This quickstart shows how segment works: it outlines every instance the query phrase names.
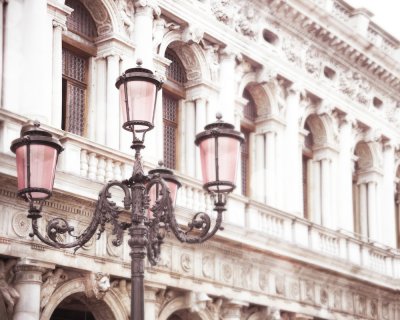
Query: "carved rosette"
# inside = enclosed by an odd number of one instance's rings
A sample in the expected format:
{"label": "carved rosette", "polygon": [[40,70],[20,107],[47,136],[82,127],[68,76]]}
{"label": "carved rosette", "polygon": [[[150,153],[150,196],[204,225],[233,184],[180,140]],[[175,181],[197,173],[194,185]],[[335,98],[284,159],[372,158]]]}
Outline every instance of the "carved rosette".
{"label": "carved rosette", "polygon": [[27,217],[27,216],[26,212],[19,212],[14,215],[12,221],[12,227],[15,233],[18,237],[25,238],[29,235],[31,228],[31,222]]}

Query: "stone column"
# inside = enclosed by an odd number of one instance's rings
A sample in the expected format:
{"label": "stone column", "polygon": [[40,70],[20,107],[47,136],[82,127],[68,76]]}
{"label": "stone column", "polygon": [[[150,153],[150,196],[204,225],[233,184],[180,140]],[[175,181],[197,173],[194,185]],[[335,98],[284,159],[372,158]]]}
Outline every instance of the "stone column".
{"label": "stone column", "polygon": [[150,285],[145,285],[144,297],[145,305],[145,320],[155,320],[158,318],[159,310],[159,306],[156,300],[156,295],[160,289],[164,289],[166,287],[154,284]]}
{"label": "stone column", "polygon": [[111,53],[106,56],[107,64],[107,68],[106,101],[106,121],[105,125],[106,129],[106,146],[119,150],[120,117],[119,96],[119,92],[115,86],[115,82],[119,75],[119,57],[116,53]]}
{"label": "stone column", "polygon": [[34,261],[27,259],[21,259],[17,264],[15,268],[15,288],[18,292],[20,296],[14,309],[13,320],[39,320],[40,312],[40,295],[42,280],[42,275],[45,270],[44,266]]}
{"label": "stone column", "polygon": [[367,187],[366,183],[361,183],[358,185],[359,195],[359,219],[360,227],[359,225],[360,234],[364,237],[368,237],[368,223],[367,225],[368,219],[368,215],[367,198],[368,200],[367,193]]}
{"label": "stone column", "polygon": [[2,82],[3,84],[2,96],[3,100],[2,107],[13,112],[19,113],[21,96],[20,94],[21,90],[19,83],[21,79],[24,55],[23,57],[23,34],[24,28],[23,3],[19,1],[9,1],[6,8],[5,14],[4,37],[4,50]]}
{"label": "stone column", "polygon": [[379,233],[377,229],[377,183],[374,181],[369,181],[367,187],[368,192],[367,194],[368,200],[367,198],[368,216],[368,237],[372,240],[379,241],[378,237]]}
{"label": "stone column", "polygon": [[295,83],[287,89],[286,112],[286,160],[286,174],[285,181],[287,186],[286,191],[286,198],[285,200],[287,208],[286,209],[291,213],[301,216],[303,211],[302,196],[302,165],[301,154],[299,146],[299,115],[301,94],[301,89]]}
{"label": "stone column", "polygon": [[106,124],[106,79],[105,75],[107,71],[106,60],[102,57],[96,60],[97,66],[97,75],[96,98],[96,111],[95,116],[96,120],[95,141],[100,144],[105,144],[106,130],[105,126]]}
{"label": "stone column", "polygon": [[331,192],[332,192],[331,188],[331,184],[330,159],[325,158],[321,160],[321,216],[321,220],[323,226],[330,227],[331,217],[330,218],[331,212]]}
{"label": "stone column", "polygon": [[63,30],[66,30],[66,25],[56,20],[53,20],[53,41],[52,64],[52,117],[51,122],[52,126],[61,129],[62,119],[62,34]]}
{"label": "stone column", "polygon": [[160,9],[157,5],[157,0],[150,0],[144,1],[138,0],[134,0],[135,4],[134,27],[135,58],[135,63],[139,59],[141,59],[143,63],[142,66],[149,69],[153,70],[153,46],[152,42],[153,36],[153,25],[154,15],[159,16],[160,14]]}
{"label": "stone column", "polygon": [[317,224],[321,224],[322,220],[321,209],[321,163],[318,159],[318,161],[313,161],[312,164],[312,182],[311,180],[312,188],[312,221]]}
{"label": "stone column", "polygon": [[[203,131],[206,124],[207,109],[207,103],[206,99],[202,98],[197,98],[195,101],[195,116],[196,120],[195,125],[195,134],[197,135],[198,133]],[[196,160],[196,165],[195,163],[196,171],[196,178],[201,180],[202,178],[202,173],[199,148],[195,146]],[[192,144],[194,144],[194,140],[193,139]]]}
{"label": "stone column", "polygon": [[260,202],[265,203],[265,179],[264,181],[265,173],[265,154],[264,150],[265,142],[265,134],[256,134],[255,137],[255,166],[254,179],[253,179],[255,195],[256,200]]}
{"label": "stone column", "polygon": [[339,187],[337,191],[338,191],[338,227],[348,231],[354,231],[353,206],[352,175],[354,166],[352,149],[354,141],[353,124],[355,120],[347,116],[340,119],[339,138],[339,150],[338,171],[339,175],[338,182]]}
{"label": "stone column", "polygon": [[195,139],[195,125],[196,121],[195,116],[196,115],[195,108],[195,103],[192,99],[192,101],[185,101],[186,127],[185,129],[186,133],[186,139],[185,144],[186,152],[185,156],[186,168],[186,174],[191,175],[189,176],[195,177],[196,173],[195,169],[196,169],[195,165],[196,153],[194,141]]}
{"label": "stone column", "polygon": [[275,161],[276,147],[275,149],[276,143],[275,139],[276,135],[274,131],[268,131],[265,135],[265,139],[266,139],[265,143],[266,147],[264,151],[265,152],[266,166],[265,184],[266,186],[266,203],[271,206],[275,206],[276,201],[275,197],[276,181],[275,177],[276,171]]}
{"label": "stone column", "polygon": [[[23,16],[22,55],[23,55],[21,72],[19,80],[18,93],[21,97],[20,112],[26,116],[40,121],[47,124],[51,123],[52,113],[52,105],[51,90],[48,85],[52,79],[52,66],[49,62],[52,58],[52,30],[53,26],[49,23],[47,1],[42,0],[38,1],[23,1]],[[35,81],[30,77],[40,77],[40,80]]]}
{"label": "stone column", "polygon": [[235,57],[236,57],[235,53],[228,48],[224,48],[220,53],[220,85],[219,102],[218,111],[222,113],[224,121],[233,124],[235,123],[235,105],[236,89],[235,83],[236,79],[235,74],[235,68],[236,64]]}

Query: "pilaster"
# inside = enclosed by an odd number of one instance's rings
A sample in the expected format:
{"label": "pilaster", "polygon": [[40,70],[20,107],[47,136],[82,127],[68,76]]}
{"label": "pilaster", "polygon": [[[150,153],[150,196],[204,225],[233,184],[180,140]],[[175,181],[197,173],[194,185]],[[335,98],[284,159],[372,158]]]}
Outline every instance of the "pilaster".
{"label": "pilaster", "polygon": [[15,287],[20,296],[15,307],[13,318],[13,320],[39,320],[40,312],[40,293],[42,281],[42,274],[48,269],[54,269],[54,265],[28,259],[29,258],[22,258],[15,267]]}
{"label": "pilaster", "polygon": [[153,71],[153,24],[154,16],[160,16],[160,9],[158,6],[157,0],[134,0],[135,7],[134,24],[134,37],[135,51],[135,62],[138,58],[143,61],[142,67],[147,68]]}

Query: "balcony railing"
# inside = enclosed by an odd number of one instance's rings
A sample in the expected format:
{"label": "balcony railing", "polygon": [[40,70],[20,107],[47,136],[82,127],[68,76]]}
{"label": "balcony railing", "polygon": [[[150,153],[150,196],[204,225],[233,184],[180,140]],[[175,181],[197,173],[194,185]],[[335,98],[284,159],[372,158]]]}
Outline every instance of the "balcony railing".
{"label": "balcony railing", "polygon": [[[352,234],[344,231],[334,231],[312,223],[307,220],[267,206],[234,193],[230,198],[224,224],[227,229],[218,235],[252,245],[260,242],[265,250],[285,249],[284,253],[297,257],[300,261],[304,258],[314,259],[314,263],[318,265],[320,260],[329,259],[334,264],[339,263],[344,270],[350,272],[354,266],[393,278],[400,278],[400,255],[398,251],[379,244],[362,241]],[[65,176],[76,177],[94,183],[102,183],[106,181],[116,179],[120,180],[129,177],[131,172],[133,163],[132,156],[91,142],[84,138],[69,134],[64,135],[63,131],[49,128],[54,135],[59,137],[65,148],[57,170]],[[182,184],[177,203],[179,221],[185,221],[194,211],[212,211],[212,202],[208,195],[203,191],[200,181],[177,173]],[[19,135],[20,128],[27,119],[0,109],[0,147],[1,174],[16,175],[12,170],[12,160],[9,148],[10,142]],[[56,186],[62,191],[71,192],[71,189],[63,190],[63,184],[59,181]],[[145,163],[146,170],[154,168],[151,164]],[[275,245],[265,245],[270,239]],[[92,199],[96,198],[98,194],[93,191]]]}

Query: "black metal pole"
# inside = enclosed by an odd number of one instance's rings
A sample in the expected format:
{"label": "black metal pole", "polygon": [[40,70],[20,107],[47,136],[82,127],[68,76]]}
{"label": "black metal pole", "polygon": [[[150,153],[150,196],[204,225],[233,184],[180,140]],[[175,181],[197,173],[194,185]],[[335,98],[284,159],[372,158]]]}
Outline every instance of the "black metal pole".
{"label": "black metal pole", "polygon": [[[132,196],[132,225],[129,229],[130,239],[128,242],[131,249],[130,255],[131,257],[131,320],[144,320],[144,260],[146,256],[146,247],[148,240],[148,229],[144,222],[144,209],[145,187],[142,181],[140,181],[143,176],[141,176],[133,184],[131,188]],[[137,156],[136,161],[140,161]],[[142,166],[140,162],[138,166]]]}

